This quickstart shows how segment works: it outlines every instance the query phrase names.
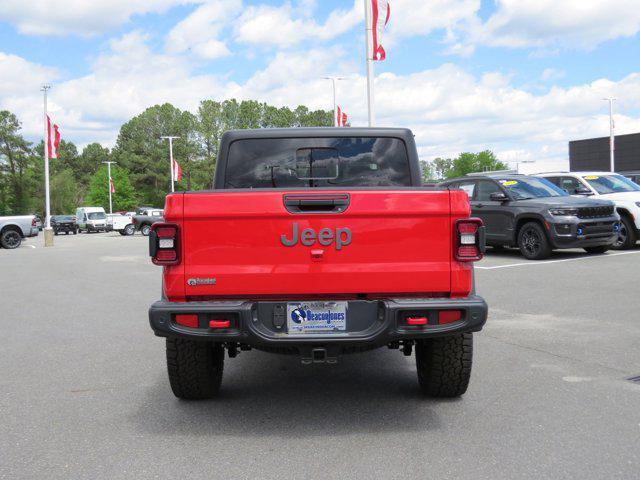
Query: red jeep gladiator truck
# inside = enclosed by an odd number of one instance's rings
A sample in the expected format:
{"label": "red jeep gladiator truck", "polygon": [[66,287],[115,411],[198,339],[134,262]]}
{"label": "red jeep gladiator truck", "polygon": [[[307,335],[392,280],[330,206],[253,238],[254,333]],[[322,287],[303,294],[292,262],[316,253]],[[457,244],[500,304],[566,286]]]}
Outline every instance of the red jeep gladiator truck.
{"label": "red jeep gladiator truck", "polygon": [[305,363],[335,363],[341,355],[388,346],[411,356],[414,346],[419,387],[431,397],[459,397],[467,390],[472,364],[472,332],[480,331],[487,319],[487,304],[475,294],[473,263],[481,259],[484,251],[484,229],[480,220],[471,218],[468,197],[464,191],[422,187],[417,151],[412,133],[405,129],[351,128],[301,128],[230,131],[221,138],[213,190],[171,193],[166,199],[163,222],[153,224],[149,240],[152,262],[163,267],[162,299],[149,308],[150,325],[157,336],[166,337],[167,366],[171,388],[179,399],[201,399],[215,397],[221,385],[225,353],[232,359],[241,350],[259,349],[267,352],[296,355]]}

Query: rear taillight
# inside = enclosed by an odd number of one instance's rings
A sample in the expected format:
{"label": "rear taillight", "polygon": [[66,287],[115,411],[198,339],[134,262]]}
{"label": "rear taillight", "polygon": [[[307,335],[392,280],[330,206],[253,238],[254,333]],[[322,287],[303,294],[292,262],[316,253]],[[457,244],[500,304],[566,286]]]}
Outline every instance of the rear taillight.
{"label": "rear taillight", "polygon": [[471,262],[481,260],[485,251],[485,234],[482,220],[477,218],[457,220],[455,231],[456,238],[455,249],[455,257],[457,261],[464,262]]}
{"label": "rear taillight", "polygon": [[157,265],[175,265],[180,263],[179,248],[179,225],[163,223],[154,223],[151,227],[149,238],[149,251],[153,263]]}
{"label": "rear taillight", "polygon": [[35,227],[37,223],[36,222],[35,216],[32,220],[31,225],[33,227]]}

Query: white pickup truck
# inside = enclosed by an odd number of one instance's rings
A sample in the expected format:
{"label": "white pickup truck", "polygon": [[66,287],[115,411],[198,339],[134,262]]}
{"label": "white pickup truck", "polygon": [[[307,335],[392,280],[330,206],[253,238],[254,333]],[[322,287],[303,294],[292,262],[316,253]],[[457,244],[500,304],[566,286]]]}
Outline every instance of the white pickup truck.
{"label": "white pickup truck", "polygon": [[107,214],[107,231],[116,231],[125,236],[133,235],[135,232],[135,226],[133,222],[133,213],[127,213],[125,214]]}
{"label": "white pickup truck", "polygon": [[24,238],[37,236],[39,231],[38,227],[36,223],[36,219],[34,215],[27,215],[23,216],[10,216],[0,217],[0,245],[6,249],[14,249],[19,247]]}

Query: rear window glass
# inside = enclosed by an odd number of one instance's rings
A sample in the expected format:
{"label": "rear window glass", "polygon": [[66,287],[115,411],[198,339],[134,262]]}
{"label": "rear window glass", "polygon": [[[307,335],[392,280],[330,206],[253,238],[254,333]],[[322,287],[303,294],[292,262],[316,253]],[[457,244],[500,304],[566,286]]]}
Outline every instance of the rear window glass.
{"label": "rear window glass", "polygon": [[225,175],[225,188],[302,188],[356,186],[411,186],[410,168],[406,147],[402,140],[395,138],[379,138],[356,137],[352,138],[302,138],[280,139],[246,139],[233,142],[230,147]]}

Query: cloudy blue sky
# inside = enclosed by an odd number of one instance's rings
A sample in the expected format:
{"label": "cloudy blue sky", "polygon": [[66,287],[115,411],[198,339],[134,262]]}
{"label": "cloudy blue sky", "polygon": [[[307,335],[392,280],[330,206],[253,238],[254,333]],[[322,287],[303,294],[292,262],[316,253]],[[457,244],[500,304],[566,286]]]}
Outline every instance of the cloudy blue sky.
{"label": "cloudy blue sky", "polygon": [[[194,111],[201,99],[256,99],[278,105],[306,104],[312,108],[331,108],[331,89],[325,75],[349,77],[339,84],[339,102],[355,126],[366,124],[364,66],[363,0],[55,0],[1,0],[0,5],[0,107],[17,113],[29,138],[36,141],[41,131],[40,83],[52,83],[50,109],[65,138],[82,146],[95,140],[112,147],[121,123],[152,105],[168,101]],[[408,126],[414,130],[422,158],[427,159],[489,148],[508,161],[536,160],[523,169],[540,170],[567,166],[567,140],[608,134],[607,108],[603,96],[618,96],[616,124],[619,133],[640,132],[640,7],[636,0],[391,0],[392,18],[384,39],[388,61],[376,63],[376,107],[379,126]]]}

